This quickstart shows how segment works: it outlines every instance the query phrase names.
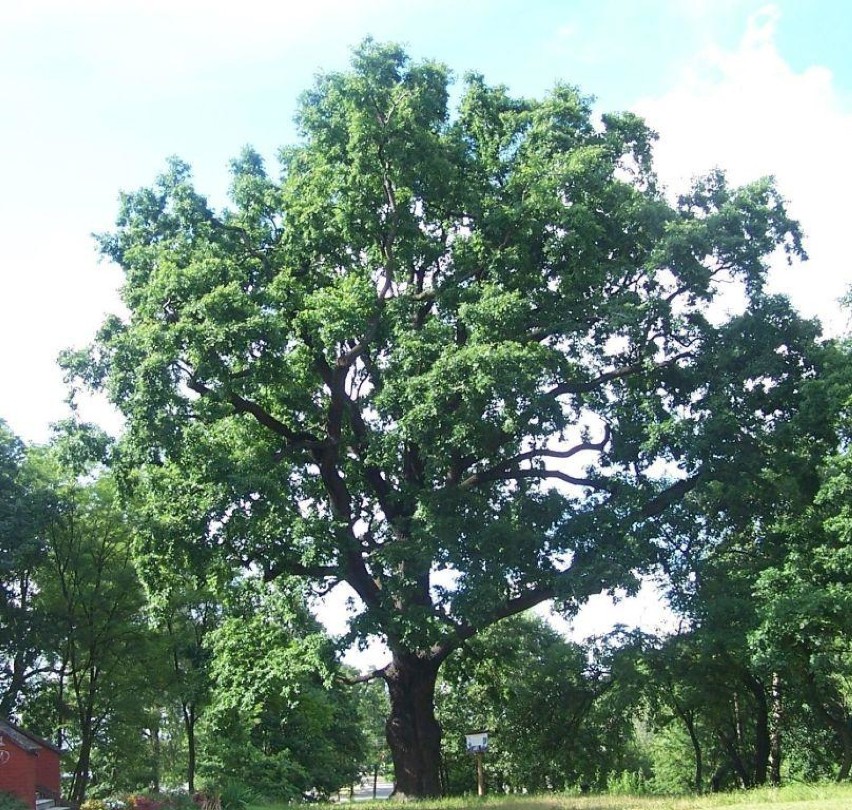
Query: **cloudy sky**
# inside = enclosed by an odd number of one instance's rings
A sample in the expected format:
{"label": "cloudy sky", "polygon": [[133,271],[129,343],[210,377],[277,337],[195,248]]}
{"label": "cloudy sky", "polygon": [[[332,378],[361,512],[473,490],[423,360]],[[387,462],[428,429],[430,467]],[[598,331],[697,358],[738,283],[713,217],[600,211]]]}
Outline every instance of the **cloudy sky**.
{"label": "cloudy sky", "polygon": [[98,261],[90,234],[110,228],[116,212],[118,192],[152,182],[169,155],[177,154],[193,165],[198,186],[214,200],[224,204],[228,161],[250,142],[273,162],[277,148],[294,140],[292,118],[298,96],[318,71],[345,68],[352,47],[366,35],[403,42],[415,58],[440,58],[459,76],[472,69],[522,95],[540,95],[561,79],[596,97],[599,110],[632,109],[644,114],[661,135],[657,155],[661,174],[675,191],[693,175],[720,164],[739,182],[774,173],[808,235],[809,265],[777,273],[776,280],[808,315],[821,314],[835,333],[846,326],[835,301],[852,279],[845,243],[852,171],[847,152],[852,140],[852,64],[846,36],[852,29],[852,5],[842,0],[781,0],[769,6],[753,0],[508,0],[313,0],[309,3],[205,0],[33,0],[0,5],[0,414],[20,436],[35,442],[47,438],[50,422],[64,416],[64,393],[55,357],[63,347],[87,343],[105,312],[115,309],[116,270]]}
{"label": "cloudy sky", "polygon": [[32,0],[0,5],[0,417],[27,441],[45,441],[51,421],[64,417],[63,386],[54,358],[63,347],[88,343],[104,314],[116,308],[117,271],[98,261],[90,234],[108,229],[116,213],[118,192],[150,183],[173,153],[192,163],[198,187],[215,202],[224,203],[228,161],[250,142],[274,165],[275,150],[295,139],[292,120],[297,98],[318,71],[344,68],[353,46],[366,36],[405,43],[413,57],[442,59],[460,77],[471,69],[521,95],[542,95],[559,79],[595,96],[599,110],[631,109],[643,114],[660,134],[657,157],[660,175],[676,191],[692,176],[719,165],[738,183],[773,173],[808,235],[809,264],[775,272],[772,284],[789,294],[804,314],[821,316],[833,335],[849,327],[836,302],[852,281],[846,242],[852,184],[852,60],[847,41],[852,28],[852,3],[839,0],[591,0],[311,0],[305,3],[244,0]]}

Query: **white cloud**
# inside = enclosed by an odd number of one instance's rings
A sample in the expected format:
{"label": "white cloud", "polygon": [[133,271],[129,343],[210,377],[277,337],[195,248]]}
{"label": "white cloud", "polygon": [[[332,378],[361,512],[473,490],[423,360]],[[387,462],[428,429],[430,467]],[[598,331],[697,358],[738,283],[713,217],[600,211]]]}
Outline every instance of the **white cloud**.
{"label": "white cloud", "polygon": [[743,183],[768,174],[776,176],[781,193],[788,199],[790,213],[801,221],[811,262],[803,266],[777,267],[771,277],[773,288],[788,294],[806,316],[819,315],[835,334],[847,325],[835,301],[852,282],[852,273],[846,240],[849,189],[852,184],[852,165],[845,156],[852,141],[852,112],[842,104],[829,69],[815,65],[797,73],[784,59],[775,45],[775,30],[779,20],[778,10],[769,5],[753,15],[737,48],[727,51],[716,46],[699,53],[664,95],[640,100],[635,107],[661,135],[657,151],[657,163],[661,178],[675,191],[684,188],[693,175],[721,165],[734,183]]}
{"label": "white cloud", "polygon": [[589,637],[606,634],[620,624],[629,630],[638,629],[651,634],[664,635],[677,630],[677,619],[668,607],[663,592],[653,581],[644,579],[636,596],[625,596],[622,592],[615,597],[602,593],[592,596],[572,619],[566,619],[551,611],[549,603],[536,608],[536,613],[545,618],[568,638],[577,643],[582,643]]}

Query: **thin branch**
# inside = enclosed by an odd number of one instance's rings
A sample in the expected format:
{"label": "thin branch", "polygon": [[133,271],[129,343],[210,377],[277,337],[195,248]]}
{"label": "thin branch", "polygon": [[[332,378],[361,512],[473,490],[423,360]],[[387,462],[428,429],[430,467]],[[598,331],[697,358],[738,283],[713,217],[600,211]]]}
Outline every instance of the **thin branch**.
{"label": "thin branch", "polygon": [[337,673],[336,677],[338,681],[347,685],[355,685],[364,683],[384,677],[389,665],[381,668],[372,670],[366,673],[355,676],[350,676],[343,673]]}
{"label": "thin branch", "polygon": [[527,479],[560,480],[566,483],[578,486],[587,487],[600,491],[611,491],[610,485],[606,481],[577,477],[560,471],[544,469],[533,469],[513,470],[503,471],[495,469],[473,474],[458,485],[462,489],[467,489],[485,483],[493,481],[503,481]]}
{"label": "thin branch", "polygon": [[333,579],[336,585],[340,580],[340,570],[337,566],[308,565],[295,561],[276,562],[264,568],[263,575],[264,582],[270,582],[285,574],[291,574],[308,577],[315,579]]}
{"label": "thin branch", "polygon": [[638,362],[630,365],[621,367],[602,374],[592,380],[584,381],[563,382],[553,387],[545,393],[550,396],[559,396],[567,394],[573,394],[586,393],[597,389],[610,381],[623,378],[639,372],[644,368],[644,363]]}
{"label": "thin branch", "polygon": [[[254,417],[260,424],[286,439],[290,444],[291,448],[296,446],[308,449],[313,449],[321,447],[325,444],[312,434],[305,432],[298,432],[294,431],[256,403],[232,392],[225,392],[224,396],[228,403],[239,413],[246,413]],[[186,385],[192,390],[202,396],[215,396],[216,392],[204,383],[190,375]]]}

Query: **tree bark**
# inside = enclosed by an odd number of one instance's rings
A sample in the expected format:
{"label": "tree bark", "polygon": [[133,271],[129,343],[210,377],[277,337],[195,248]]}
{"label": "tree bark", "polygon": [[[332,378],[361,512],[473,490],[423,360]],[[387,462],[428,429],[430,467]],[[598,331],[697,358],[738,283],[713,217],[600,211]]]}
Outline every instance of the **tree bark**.
{"label": "tree bark", "polygon": [[778,787],[781,782],[781,764],[783,709],[782,698],[782,686],[779,673],[775,672],[772,676],[770,720],[770,738],[769,773],[770,785]]}
{"label": "tree bark", "polygon": [[89,781],[91,758],[91,752],[94,740],[90,731],[85,730],[82,735],[78,758],[72,778],[69,799],[74,806],[80,806],[85,799]]}
{"label": "tree bark", "polygon": [[390,712],[386,727],[387,741],[391,751],[395,776],[393,796],[397,798],[435,797],[441,795],[440,771],[441,757],[440,752],[441,730],[434,713],[435,686],[440,660],[405,653],[396,654],[383,675],[389,688]]}
{"label": "tree bark", "polygon": [[766,785],[771,751],[770,720],[766,691],[762,682],[747,672],[744,679],[755,700],[755,713],[754,730],[755,736],[753,786],[762,786]]}
{"label": "tree bark", "polygon": [[702,750],[695,723],[694,712],[687,710],[677,699],[674,694],[673,690],[670,690],[671,698],[675,712],[683,722],[687,730],[693,747],[695,764],[694,777],[694,789],[697,794],[702,793],[703,783],[703,767]]}
{"label": "tree bark", "polygon": [[195,790],[196,760],[196,745],[195,734],[196,716],[194,704],[186,703],[182,703],[182,711],[185,730],[187,737],[187,782],[189,794],[193,794]]}
{"label": "tree bark", "polygon": [[152,789],[155,793],[159,793],[161,788],[161,775],[162,751],[159,721],[159,711],[151,729],[153,757]]}
{"label": "tree bark", "polygon": [[701,794],[703,787],[703,765],[701,744],[697,734],[693,716],[682,715],[693,747],[695,764],[694,777],[694,789],[697,794]]}

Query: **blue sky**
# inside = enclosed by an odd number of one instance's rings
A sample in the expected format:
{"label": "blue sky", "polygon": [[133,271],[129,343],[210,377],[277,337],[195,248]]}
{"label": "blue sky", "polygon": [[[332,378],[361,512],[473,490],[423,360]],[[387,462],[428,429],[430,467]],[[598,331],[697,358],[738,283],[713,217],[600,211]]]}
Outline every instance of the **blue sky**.
{"label": "blue sky", "polygon": [[[351,48],[367,35],[405,43],[413,57],[445,61],[459,78],[472,69],[522,95],[541,95],[557,81],[567,81],[596,97],[599,110],[632,109],[645,115],[661,135],[657,153],[660,175],[675,190],[695,174],[721,164],[738,183],[772,172],[806,230],[811,261],[803,267],[776,270],[772,283],[789,294],[806,315],[820,315],[835,334],[849,327],[835,300],[852,282],[847,246],[852,133],[852,4],[843,0],[585,0],[431,0],[313,0],[309,3],[203,0],[30,0],[0,5],[0,399],[0,416],[25,440],[45,441],[50,422],[64,416],[63,388],[54,357],[65,346],[86,344],[106,312],[116,309],[117,271],[98,262],[90,234],[110,227],[116,212],[118,191],[150,183],[174,153],[193,164],[198,188],[223,202],[228,162],[246,142],[256,146],[274,167],[275,150],[295,138],[291,121],[298,96],[317,71],[345,68]],[[107,420],[104,409],[92,405],[88,416]]]}

